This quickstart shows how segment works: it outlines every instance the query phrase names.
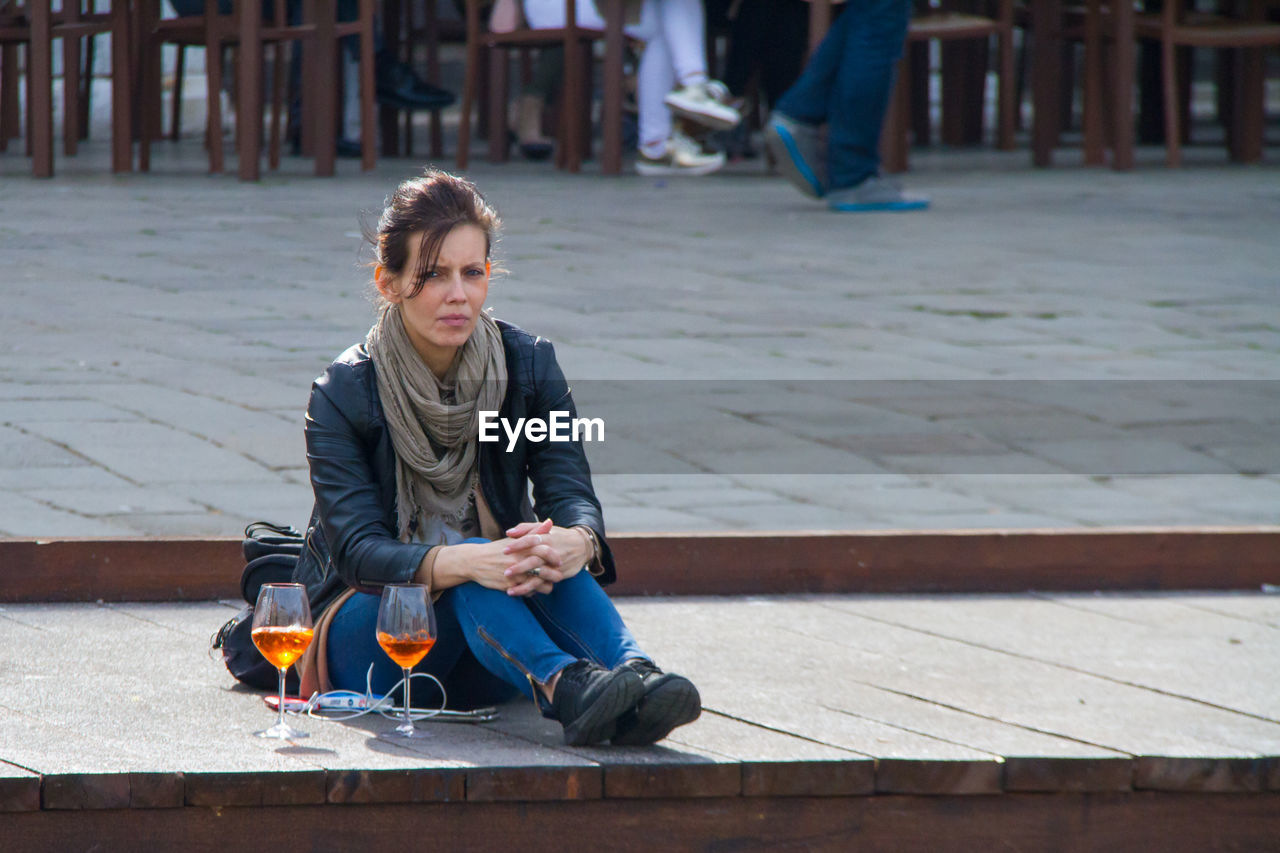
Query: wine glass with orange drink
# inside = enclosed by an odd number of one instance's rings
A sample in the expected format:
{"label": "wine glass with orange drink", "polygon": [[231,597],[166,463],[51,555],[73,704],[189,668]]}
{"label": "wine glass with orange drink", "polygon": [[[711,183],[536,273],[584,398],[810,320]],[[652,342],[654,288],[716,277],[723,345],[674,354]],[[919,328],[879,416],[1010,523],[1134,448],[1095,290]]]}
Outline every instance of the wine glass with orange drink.
{"label": "wine glass with orange drink", "polygon": [[427,587],[420,584],[394,584],[383,586],[376,629],[377,642],[385,652],[404,671],[403,721],[394,731],[395,735],[407,738],[429,737],[428,733],[415,728],[410,713],[410,688],[411,670],[422,660],[435,644],[437,635],[436,622]]}
{"label": "wine glass with orange drink", "polygon": [[265,658],[279,670],[279,714],[277,722],[269,728],[255,733],[259,737],[285,739],[303,738],[309,735],[288,725],[284,719],[286,670],[303,655],[313,638],[313,625],[306,590],[303,585],[294,583],[272,583],[261,586],[255,606],[251,634],[254,643]]}

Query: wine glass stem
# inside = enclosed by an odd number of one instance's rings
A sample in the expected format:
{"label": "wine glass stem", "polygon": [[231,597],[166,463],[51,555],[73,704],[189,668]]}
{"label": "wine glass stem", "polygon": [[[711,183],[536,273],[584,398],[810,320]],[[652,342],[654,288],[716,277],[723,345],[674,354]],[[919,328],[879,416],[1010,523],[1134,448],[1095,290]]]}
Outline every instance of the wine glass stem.
{"label": "wine glass stem", "polygon": [[278,711],[278,725],[284,728],[285,693],[286,667],[279,667],[279,687],[280,699]]}
{"label": "wine glass stem", "polygon": [[404,674],[404,724],[407,729],[412,729],[413,725],[410,713],[410,679],[411,675],[410,668],[404,666],[403,670]]}

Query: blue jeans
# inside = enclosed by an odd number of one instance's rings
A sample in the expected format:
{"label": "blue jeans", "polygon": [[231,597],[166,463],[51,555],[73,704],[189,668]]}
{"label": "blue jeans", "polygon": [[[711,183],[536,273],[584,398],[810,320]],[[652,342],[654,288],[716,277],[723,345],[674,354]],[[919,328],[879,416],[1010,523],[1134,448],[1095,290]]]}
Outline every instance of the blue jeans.
{"label": "blue jeans", "polygon": [[[551,593],[519,598],[469,582],[446,590],[434,605],[437,621],[437,643],[414,671],[432,673],[445,684],[451,707],[475,707],[508,700],[519,690],[546,708],[544,700],[531,682],[544,683],[567,665],[584,658],[610,669],[627,659],[645,657],[607,595],[588,573],[583,571],[555,585]],[[403,674],[375,642],[379,596],[357,592],[336,613],[329,628],[327,654],[330,678],[335,688],[365,692],[367,668],[373,663],[372,690],[379,695],[388,692]],[[434,685],[413,684],[414,706],[439,704],[439,694]]]}
{"label": "blue jeans", "polygon": [[886,109],[892,92],[911,13],[910,0],[849,0],[795,84],[780,98],[776,106],[781,113],[806,124],[828,124],[828,182],[831,190],[854,186],[880,171],[879,142]]}

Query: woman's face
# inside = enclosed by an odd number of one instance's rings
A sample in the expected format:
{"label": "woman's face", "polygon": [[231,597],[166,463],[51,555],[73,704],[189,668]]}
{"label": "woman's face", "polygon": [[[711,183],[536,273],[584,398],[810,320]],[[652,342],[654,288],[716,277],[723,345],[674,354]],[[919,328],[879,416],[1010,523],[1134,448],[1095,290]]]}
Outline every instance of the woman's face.
{"label": "woman's face", "polygon": [[402,294],[410,292],[411,278],[418,265],[422,234],[418,231],[408,236],[409,253],[403,272],[398,276],[381,271],[377,278],[377,288],[388,301],[400,304],[404,325],[414,348],[436,375],[444,376],[458,349],[472,335],[487,295],[489,274],[486,252],[487,244],[485,232],[476,225],[462,224],[450,231],[442,242],[435,266],[426,272],[422,287],[416,295],[406,299]]}

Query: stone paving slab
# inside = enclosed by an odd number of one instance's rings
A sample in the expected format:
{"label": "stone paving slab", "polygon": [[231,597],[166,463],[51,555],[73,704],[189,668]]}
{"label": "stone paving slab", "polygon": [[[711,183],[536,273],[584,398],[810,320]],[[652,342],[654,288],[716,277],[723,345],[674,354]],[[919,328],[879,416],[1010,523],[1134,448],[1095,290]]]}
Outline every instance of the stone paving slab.
{"label": "stone paving slab", "polygon": [[[900,602],[888,614],[880,607],[876,614],[897,624],[980,647],[1013,649],[1019,657],[1048,662],[1069,670],[1090,672],[1123,684],[1137,685],[1262,717],[1275,715],[1253,688],[1280,665],[1280,647],[1274,629],[1235,620],[1179,604],[1176,595],[1145,601],[1137,609],[1129,606],[1130,601],[1095,596],[1048,596],[1043,602],[1021,601],[1015,610],[1001,606],[1000,599],[918,599]],[[1161,656],[1152,656],[1149,649],[1162,647]],[[1075,638],[1070,644],[1060,643],[1063,636]],[[1258,646],[1245,653],[1243,646]]]}
{"label": "stone paving slab", "polygon": [[[1230,167],[1195,149],[1192,166],[1178,171],[1144,165],[1128,175],[1071,166],[1033,171],[1024,153],[927,153],[914,159],[909,183],[935,200],[927,214],[898,217],[832,217],[750,161],[703,180],[671,181],[562,175],[540,164],[476,162],[470,173],[507,219],[498,253],[511,272],[493,284],[490,301],[497,315],[552,338],[569,378],[752,380],[787,400],[783,379],[882,379],[880,392],[789,423],[786,406],[726,408],[723,436],[702,431],[653,400],[627,423],[636,434],[665,428],[707,455],[704,475],[641,490],[615,489],[602,477],[607,524],[618,530],[1166,524],[1273,522],[1280,508],[1276,377],[1280,376],[1280,302],[1275,289],[1276,166]],[[77,158],[61,159],[55,180],[35,182],[13,148],[0,159],[0,249],[7,260],[0,329],[8,357],[0,365],[0,535],[233,534],[263,514],[301,526],[310,500],[300,426],[309,384],[333,356],[364,335],[371,318],[358,218],[422,163],[386,160],[367,176],[345,161],[332,181],[309,177],[310,162],[291,159],[256,186],[205,175],[198,135],[158,148],[153,174],[107,177],[105,136],[96,133]],[[1097,405],[1048,380],[1140,380]],[[759,444],[783,433],[794,439],[793,464],[773,466]],[[1018,400],[1001,399],[965,379],[1021,380]],[[629,474],[668,470],[666,457],[637,454]],[[1181,379],[1230,381],[1188,399]],[[889,482],[911,485],[909,501],[882,489]],[[155,492],[140,501],[127,486]]]}
{"label": "stone paving slab", "polygon": [[[1020,655],[1024,637],[981,648],[914,627],[901,627],[891,619],[900,602],[887,596],[853,603],[763,599],[739,607],[711,608],[701,601],[685,600],[643,610],[630,618],[642,629],[656,634],[664,652],[669,648],[666,638],[677,621],[701,638],[701,649],[713,648],[731,664],[712,673],[707,702],[715,707],[717,692],[747,668],[764,668],[767,680],[788,672],[791,691],[825,707],[866,708],[839,696],[851,684],[863,684],[934,705],[955,709],[1022,729],[1064,737],[1073,742],[1138,755],[1251,757],[1270,754],[1280,747],[1280,728],[1272,713],[1265,723],[1252,715],[1230,712],[1096,676],[1092,667],[1078,670],[1046,665]],[[818,727],[803,711],[787,703],[769,703],[767,714],[789,714],[796,724]],[[1069,643],[1074,631],[1049,631],[1038,625],[1033,630]],[[896,738],[881,747],[874,738],[861,741],[896,752],[903,744]],[[879,725],[897,726],[897,715],[879,715]],[[861,609],[865,622],[847,617]],[[802,643],[809,656],[795,654]],[[936,748],[946,749],[952,742],[939,742]]]}

